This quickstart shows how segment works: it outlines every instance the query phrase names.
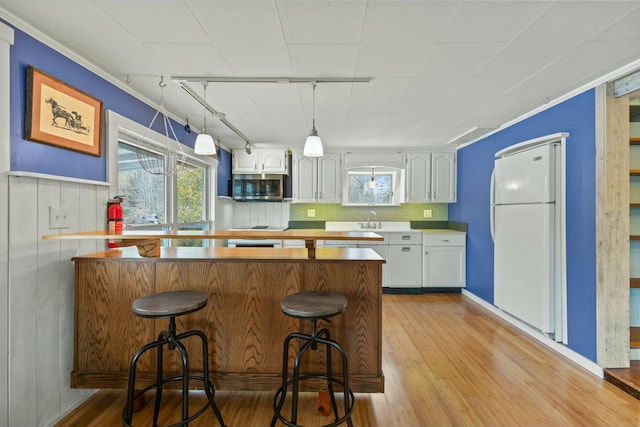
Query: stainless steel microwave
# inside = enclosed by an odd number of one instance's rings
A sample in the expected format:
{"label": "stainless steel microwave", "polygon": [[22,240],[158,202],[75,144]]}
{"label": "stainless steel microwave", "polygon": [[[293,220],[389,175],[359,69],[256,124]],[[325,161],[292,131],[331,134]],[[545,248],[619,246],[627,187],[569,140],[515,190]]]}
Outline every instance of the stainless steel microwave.
{"label": "stainless steel microwave", "polygon": [[254,174],[250,175],[244,174],[233,175],[233,199],[239,201],[282,201],[284,197],[284,175],[272,174]]}

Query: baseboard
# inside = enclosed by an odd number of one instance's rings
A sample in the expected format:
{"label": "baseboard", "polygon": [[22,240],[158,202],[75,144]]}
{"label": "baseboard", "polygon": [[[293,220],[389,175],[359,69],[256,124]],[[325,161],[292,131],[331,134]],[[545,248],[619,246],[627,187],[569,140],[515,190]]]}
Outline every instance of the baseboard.
{"label": "baseboard", "polygon": [[46,427],[53,427],[59,422],[80,406],[92,396],[100,390],[86,390],[87,392],[80,395],[75,399],[62,411],[53,419],[46,424]]}
{"label": "baseboard", "polygon": [[557,342],[526,324],[500,310],[495,306],[480,298],[463,288],[462,294],[491,312],[549,347],[563,356],[587,370],[600,378],[604,378],[604,370],[594,362],[567,347],[563,344]]}

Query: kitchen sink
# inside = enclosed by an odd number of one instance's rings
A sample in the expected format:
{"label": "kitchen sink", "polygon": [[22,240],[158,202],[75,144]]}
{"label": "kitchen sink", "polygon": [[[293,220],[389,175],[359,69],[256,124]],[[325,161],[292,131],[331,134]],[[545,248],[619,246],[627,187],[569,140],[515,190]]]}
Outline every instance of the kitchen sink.
{"label": "kitchen sink", "polygon": [[325,230],[337,232],[340,231],[368,231],[391,232],[395,231],[399,232],[411,230],[410,222],[377,221],[358,221],[354,222],[350,221],[327,221],[325,224]]}

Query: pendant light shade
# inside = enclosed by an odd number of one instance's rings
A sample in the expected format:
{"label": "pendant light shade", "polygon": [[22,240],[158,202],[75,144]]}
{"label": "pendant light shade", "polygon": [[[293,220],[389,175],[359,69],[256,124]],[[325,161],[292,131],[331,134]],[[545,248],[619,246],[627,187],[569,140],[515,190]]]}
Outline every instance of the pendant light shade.
{"label": "pendant light shade", "polygon": [[[208,155],[212,156],[217,157],[216,145],[211,135],[207,134],[206,120],[206,116],[207,112],[205,107],[203,121],[204,127],[202,133],[198,134],[195,143],[194,150],[195,154],[204,155]],[[204,87],[203,94],[203,99],[206,104],[206,93],[207,83],[206,81],[202,83]]]}
{"label": "pendant light shade", "polygon": [[215,143],[213,139],[210,135],[205,133],[201,133],[196,138],[194,150],[196,154],[203,155],[215,155],[216,153]]}
{"label": "pendant light shade", "polygon": [[316,81],[311,82],[313,90],[313,122],[312,129],[309,135],[306,139],[303,151],[303,155],[309,157],[318,157],[323,156],[323,147],[322,142],[319,136],[315,127],[315,93]]}

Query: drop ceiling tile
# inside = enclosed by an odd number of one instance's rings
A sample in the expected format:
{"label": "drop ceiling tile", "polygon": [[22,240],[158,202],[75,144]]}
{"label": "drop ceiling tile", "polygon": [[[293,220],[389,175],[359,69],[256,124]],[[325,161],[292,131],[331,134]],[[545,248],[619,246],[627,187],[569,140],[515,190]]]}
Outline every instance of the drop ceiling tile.
{"label": "drop ceiling tile", "polygon": [[358,52],[358,47],[354,44],[315,44],[311,45],[295,45],[289,46],[290,56],[294,75],[304,77],[314,76],[331,77],[349,77],[354,76],[355,64]]}
{"label": "drop ceiling tile", "polygon": [[547,1],[461,1],[454,14],[438,37],[438,41],[442,43],[471,43],[494,42],[506,42],[510,40],[537,18],[552,3]]}
{"label": "drop ceiling tile", "polygon": [[202,1],[189,1],[189,5],[205,30],[213,41],[235,75],[243,76],[266,75],[279,76],[291,74],[292,68],[288,58],[288,54],[275,4],[271,2],[257,1],[242,2],[234,1],[218,2]]}
{"label": "drop ceiling tile", "polygon": [[227,64],[214,44],[208,43],[201,44],[167,43],[146,43],[144,46],[157,57],[162,64],[164,72],[171,75],[186,76],[195,76],[220,75],[227,76],[232,75],[232,71]]}
{"label": "drop ceiling tile", "polygon": [[574,4],[570,2],[556,2],[518,36],[497,56],[495,60],[480,72],[485,75],[492,75],[509,74],[522,75],[544,67],[555,61],[580,44],[583,40],[588,39],[601,31],[611,19],[618,19],[629,11],[628,2],[582,2]]}
{"label": "drop ceiling tile", "polygon": [[188,8],[184,7],[184,3],[171,0],[94,0],[100,7],[122,26],[122,28],[134,37],[140,42],[185,42],[204,43],[210,41],[198,21]]}
{"label": "drop ceiling tile", "polygon": [[367,10],[366,20],[364,26],[356,71],[358,75],[372,75],[386,77],[414,77],[447,19],[452,13],[455,7],[454,2],[371,2]]}
{"label": "drop ceiling tile", "polygon": [[315,2],[305,1],[277,1],[278,13],[280,17],[285,38],[287,44],[307,44],[356,43],[360,41],[364,19],[367,7],[367,1],[328,2],[324,1]]}
{"label": "drop ceiling tile", "polygon": [[592,37],[592,40],[636,40],[640,39],[640,30],[638,24],[640,21],[640,4],[637,2],[629,2],[629,6],[634,6],[636,7],[616,21],[610,24]]}

